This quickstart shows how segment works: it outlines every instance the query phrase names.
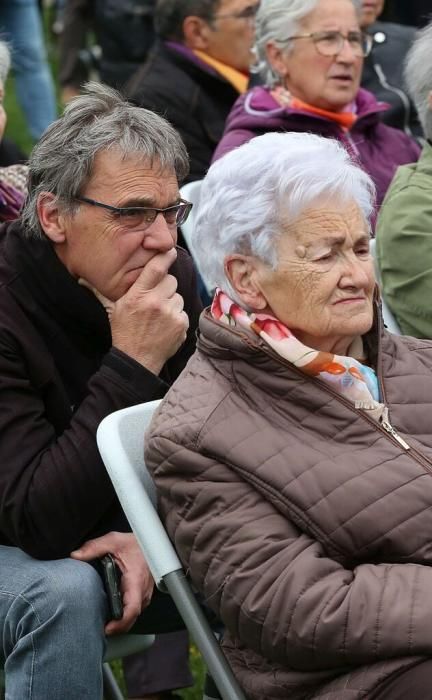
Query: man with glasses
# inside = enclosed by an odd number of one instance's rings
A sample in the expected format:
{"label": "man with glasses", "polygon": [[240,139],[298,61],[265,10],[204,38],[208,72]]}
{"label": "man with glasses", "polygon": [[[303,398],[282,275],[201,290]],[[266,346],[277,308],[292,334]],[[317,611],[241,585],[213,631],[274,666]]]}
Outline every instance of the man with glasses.
{"label": "man with glasses", "polygon": [[185,142],[190,158],[190,181],[201,179],[205,175],[215,148],[222,135],[226,117],[238,96],[247,90],[250,64],[253,60],[252,49],[254,34],[255,15],[258,8],[258,0],[158,0],[154,12],[155,29],[158,40],[151,56],[131,80],[125,92],[135,103],[164,115],[177,129]]}
{"label": "man with glasses", "polygon": [[[0,229],[0,463],[0,624],[8,697],[23,700],[101,700],[104,635],[127,630],[147,605],[147,631],[169,631],[179,625],[169,598],[164,596],[158,616],[159,629],[150,629],[149,616],[157,603],[149,570],[121,510],[96,446],[96,430],[103,417],[116,410],[161,397],[183,368],[194,349],[194,334],[200,309],[190,257],[176,246],[177,226],[185,220],[192,206],[179,197],[179,183],[188,172],[187,153],[177,133],[162,117],[125,103],[119,94],[105,86],[90,84],[85,94],[72,102],[36,145],[30,159],[29,193],[21,219]],[[170,697],[162,692],[189,684],[186,639],[163,642],[153,661],[153,686],[138,694],[153,700]],[[88,563],[110,552],[122,569],[123,619],[110,622],[101,577]]]}

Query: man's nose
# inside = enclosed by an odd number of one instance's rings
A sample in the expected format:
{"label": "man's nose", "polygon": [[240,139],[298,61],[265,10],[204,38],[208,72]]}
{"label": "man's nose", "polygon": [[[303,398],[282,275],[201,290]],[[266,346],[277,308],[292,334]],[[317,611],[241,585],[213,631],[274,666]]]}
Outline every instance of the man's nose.
{"label": "man's nose", "polygon": [[143,241],[143,246],[146,248],[153,248],[163,252],[168,251],[176,245],[177,239],[177,230],[176,226],[169,225],[165,219],[163,213],[159,212],[154,221],[147,229]]}

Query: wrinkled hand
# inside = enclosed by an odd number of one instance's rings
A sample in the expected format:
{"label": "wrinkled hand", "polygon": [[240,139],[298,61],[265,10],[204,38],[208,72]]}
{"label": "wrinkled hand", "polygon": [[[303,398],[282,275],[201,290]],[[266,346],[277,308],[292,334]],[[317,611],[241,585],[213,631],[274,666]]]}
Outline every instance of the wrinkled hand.
{"label": "wrinkled hand", "polygon": [[103,536],[88,541],[80,548],[71,553],[71,557],[83,561],[90,561],[104,556],[109,553],[113,556],[122,573],[121,588],[123,599],[123,617],[119,620],[111,621],[105,626],[106,635],[121,633],[128,631],[144,608],[149,604],[153,592],[154,582],[149,569],[134,534],[128,533],[111,532]]}
{"label": "wrinkled hand", "polygon": [[177,252],[174,248],[166,252],[157,254],[146,264],[137,280],[121,298],[114,302],[108,300],[84,280],[80,280],[81,284],[90,288],[107,310],[111,327],[113,346],[127,354],[155,374],[158,375],[168,359],[173,356],[185,341],[189,323],[188,317],[184,310],[184,300],[177,292],[177,279],[167,272],[176,259]]}

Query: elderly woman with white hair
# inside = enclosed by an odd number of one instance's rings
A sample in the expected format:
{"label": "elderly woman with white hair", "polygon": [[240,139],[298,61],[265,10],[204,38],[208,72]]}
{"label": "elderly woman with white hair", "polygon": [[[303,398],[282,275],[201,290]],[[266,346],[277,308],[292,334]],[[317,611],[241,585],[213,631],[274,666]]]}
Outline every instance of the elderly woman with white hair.
{"label": "elderly woman with white hair", "polygon": [[249,700],[277,699],[391,700],[432,697],[432,433],[429,426],[432,407],[432,344],[389,334],[383,326],[369,243],[374,184],[337,142],[311,134],[263,134],[212,165],[203,183],[194,240],[200,264],[217,289],[212,306],[201,317],[197,351],[164,400],[151,425],[145,457],[157,484],[162,517],[193,584],[225,624],[224,650]]}
{"label": "elderly woman with white hair", "polygon": [[[17,218],[22,208],[27,190],[27,181],[28,169],[26,165],[20,164],[14,164],[4,167],[0,167],[0,222],[11,220]],[[0,141],[2,140],[6,126],[7,118],[3,104],[5,83],[10,69],[10,54],[8,46],[5,42],[0,40]]]}
{"label": "elderly woman with white hair", "polygon": [[360,88],[363,63],[371,48],[372,38],[361,31],[359,21],[360,8],[350,0],[262,0],[256,21],[256,45],[258,57],[265,74],[265,86],[253,88],[238,99],[228,116],[224,134],[214,155],[214,160],[252,137],[271,131],[289,131],[314,133],[339,140],[356,160],[371,176],[377,188],[377,205],[380,205],[398,165],[417,161],[420,147],[405,133],[382,124],[381,116],[388,106],[378,102],[372,93]]}

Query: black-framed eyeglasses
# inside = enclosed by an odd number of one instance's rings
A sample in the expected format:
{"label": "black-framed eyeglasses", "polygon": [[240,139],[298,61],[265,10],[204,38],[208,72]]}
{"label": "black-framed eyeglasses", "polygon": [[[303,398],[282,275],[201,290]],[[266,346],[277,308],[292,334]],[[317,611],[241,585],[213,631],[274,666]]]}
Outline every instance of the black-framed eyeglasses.
{"label": "black-framed eyeglasses", "polygon": [[355,56],[360,57],[364,57],[368,56],[371,50],[373,42],[373,38],[369,35],[363,32],[353,31],[344,36],[340,31],[322,31],[288,37],[285,41],[297,39],[311,39],[313,42],[318,53],[324,56],[333,57],[339,54],[342,50],[347,40]]}
{"label": "black-framed eyeglasses", "polygon": [[247,6],[242,10],[237,13],[223,14],[217,14],[212,17],[213,20],[218,19],[243,19],[253,21],[255,18],[259,8],[259,3],[255,3]]}
{"label": "black-framed eyeglasses", "polygon": [[187,201],[182,199],[176,204],[166,208],[144,207],[139,206],[135,207],[118,207],[100,202],[84,196],[75,196],[75,200],[89,205],[103,208],[111,212],[126,228],[144,230],[154,222],[158,214],[162,214],[168,226],[180,226],[185,222],[189,215],[192,208],[193,204]]}

